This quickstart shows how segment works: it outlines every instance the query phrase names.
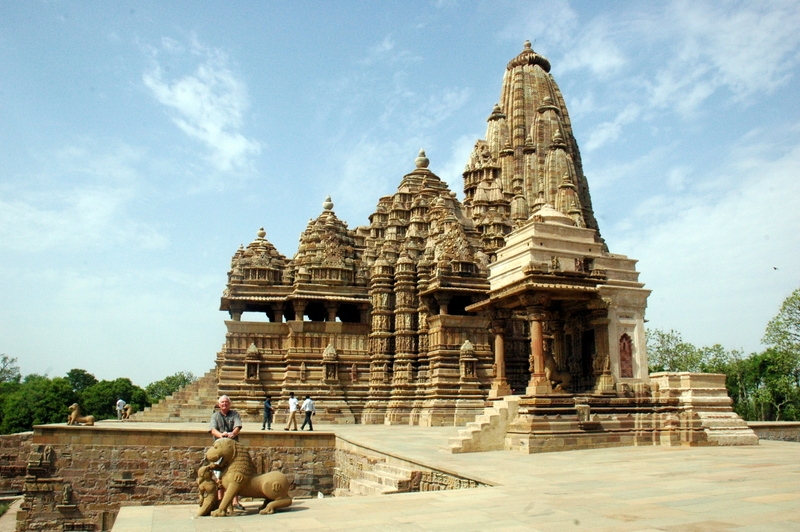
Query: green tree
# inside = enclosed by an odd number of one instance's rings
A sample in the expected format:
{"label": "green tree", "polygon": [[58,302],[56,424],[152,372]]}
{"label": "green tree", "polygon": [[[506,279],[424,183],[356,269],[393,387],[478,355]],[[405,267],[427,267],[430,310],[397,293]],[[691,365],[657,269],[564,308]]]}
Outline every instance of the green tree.
{"label": "green tree", "polygon": [[21,377],[18,364],[17,366],[17,359],[7,356],[5,353],[0,356],[0,383],[12,382],[16,383],[20,382]]}
{"label": "green tree", "polygon": [[684,342],[680,334],[674,330],[667,332],[657,329],[652,329],[646,331],[646,345],[650,372],[698,372],[702,371],[702,355],[694,345]]}
{"label": "green tree", "polygon": [[800,356],[800,288],[794,291],[789,297],[784,300],[778,314],[769,321],[762,341],[765,345],[772,346],[783,351]]}
{"label": "green tree", "polygon": [[79,395],[81,408],[87,414],[94,415],[96,419],[107,419],[116,417],[116,401],[121,398],[131,405],[138,411],[150,405],[145,391],[131,382],[129,378],[119,378],[113,381],[102,380],[82,391]]}
{"label": "green tree", "polygon": [[0,430],[2,430],[2,423],[4,416],[3,403],[6,397],[18,389],[20,385],[21,377],[16,358],[10,357],[3,353],[0,357]]}
{"label": "green tree", "polygon": [[161,380],[151,383],[145,389],[151,403],[155,403],[168,396],[180,389],[198,380],[191,372],[178,372]]}
{"label": "green tree", "polygon": [[4,434],[28,431],[32,429],[33,425],[41,424],[65,422],[68,414],[68,406],[77,401],[77,396],[74,392],[68,380],[64,378],[58,378],[50,379],[42,375],[31,374],[24,378],[17,389],[4,397],[2,408],[4,414],[0,427],[0,431]]}
{"label": "green tree", "polygon": [[771,348],[751,357],[750,380],[753,404],[752,409],[755,419],[766,421],[797,420],[800,413],[800,377],[795,358],[792,354],[775,348]]}
{"label": "green tree", "polygon": [[75,392],[79,393],[97,383],[98,381],[94,375],[85,370],[76,368],[69,371],[66,377]]}

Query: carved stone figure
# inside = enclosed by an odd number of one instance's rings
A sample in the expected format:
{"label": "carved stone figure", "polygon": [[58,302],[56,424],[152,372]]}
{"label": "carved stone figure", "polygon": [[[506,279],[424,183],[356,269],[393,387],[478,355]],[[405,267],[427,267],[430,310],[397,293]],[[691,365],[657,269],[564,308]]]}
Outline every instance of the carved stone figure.
{"label": "carved stone figure", "polygon": [[215,517],[226,516],[233,500],[236,496],[258,498],[264,498],[264,503],[260,509],[260,514],[272,514],[277,509],[287,507],[292,504],[292,499],[289,495],[290,484],[286,476],[278,470],[259,475],[246,447],[232,439],[221,438],[207,451],[205,457],[207,461],[214,465],[209,467],[221,470],[220,483],[225,490],[225,494],[218,508],[209,514]]}
{"label": "carved stone figure", "polygon": [[544,354],[545,377],[550,383],[554,391],[563,391],[567,389],[571,380],[571,376],[569,372],[565,371],[560,371],[553,356],[549,351],[545,351]]}
{"label": "carved stone figure", "polygon": [[200,508],[198,509],[197,516],[204,516],[208,515],[213,511],[217,509],[219,505],[219,501],[217,497],[217,490],[218,488],[213,476],[213,472],[210,466],[203,466],[198,469],[197,480]]}
{"label": "carved stone figure", "polygon": [[131,404],[126,404],[122,412],[122,419],[124,420],[128,420],[132,414],[133,412],[133,408]]}
{"label": "carved stone figure", "polygon": [[68,425],[82,425],[90,426],[94,425],[95,420],[94,416],[90,415],[86,416],[82,416],[80,408],[77,403],[73,403],[69,408],[71,413],[68,416]]}

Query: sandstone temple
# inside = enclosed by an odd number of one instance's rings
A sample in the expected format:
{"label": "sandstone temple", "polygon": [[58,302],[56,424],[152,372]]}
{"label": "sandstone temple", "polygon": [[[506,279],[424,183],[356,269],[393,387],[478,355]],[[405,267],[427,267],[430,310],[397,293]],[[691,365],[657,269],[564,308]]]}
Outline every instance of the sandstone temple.
{"label": "sandstone temple", "polygon": [[[315,397],[320,421],[341,424],[468,425],[460,448],[496,446],[530,451],[595,445],[704,442],[743,424],[730,410],[723,380],[684,374],[648,375],[643,321],[649,292],[639,280],[635,259],[610,252],[601,236],[568,111],[547,59],[526,43],[522,52],[507,64],[498,101],[488,114],[485,138],[476,141],[463,172],[463,201],[438,176],[422,150],[392,194],[379,198],[368,224],[351,228],[335,214],[332,200],[326,197],[320,214],[309,222],[292,257],[284,255],[271,244],[262,228],[252,242],[235,251],[219,308],[228,314],[226,338],[212,371],[194,385],[140,415],[144,419],[207,420],[218,394],[228,394],[241,414],[260,420],[262,399],[268,395],[279,409],[275,422],[283,421],[289,392]],[[486,421],[486,408],[503,418],[501,431]],[[487,443],[491,431],[501,443]]]}

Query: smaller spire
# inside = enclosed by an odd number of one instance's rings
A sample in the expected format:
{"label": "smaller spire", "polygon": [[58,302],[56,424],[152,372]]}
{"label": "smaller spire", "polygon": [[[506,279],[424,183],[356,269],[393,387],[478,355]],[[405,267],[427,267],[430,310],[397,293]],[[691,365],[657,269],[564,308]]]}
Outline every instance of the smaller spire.
{"label": "smaller spire", "polygon": [[495,120],[504,119],[507,117],[503,112],[499,104],[500,103],[495,103],[491,114],[486,121],[491,121]]}
{"label": "smaller spire", "polygon": [[429,160],[426,156],[424,149],[420,149],[418,157],[415,160],[415,164],[418,169],[424,169],[428,168]]}

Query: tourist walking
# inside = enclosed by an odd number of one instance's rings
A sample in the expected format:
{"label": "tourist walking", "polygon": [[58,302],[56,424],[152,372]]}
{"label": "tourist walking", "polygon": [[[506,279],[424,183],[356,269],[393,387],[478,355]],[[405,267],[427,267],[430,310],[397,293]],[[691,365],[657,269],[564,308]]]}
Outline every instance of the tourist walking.
{"label": "tourist walking", "polygon": [[310,395],[307,395],[301,407],[301,408],[305,414],[305,419],[301,426],[302,431],[305,427],[307,423],[309,427],[309,431],[313,431],[312,418],[315,412],[315,404]]}
{"label": "tourist walking", "polygon": [[[294,392],[290,392],[289,397],[288,406],[289,404],[289,418],[286,426],[284,430],[291,430],[297,431],[297,426],[296,415],[298,408],[298,399],[295,397]],[[291,428],[293,424],[294,428],[292,429]]]}
{"label": "tourist walking", "polygon": [[271,401],[270,396],[266,396],[264,403],[262,429],[260,430],[264,430],[266,425],[268,430],[272,430],[271,428],[273,413],[273,409],[271,405]]}
{"label": "tourist walking", "polygon": [[116,406],[117,416],[118,420],[121,420],[126,403],[122,398],[119,398],[117,402],[116,401]]}

